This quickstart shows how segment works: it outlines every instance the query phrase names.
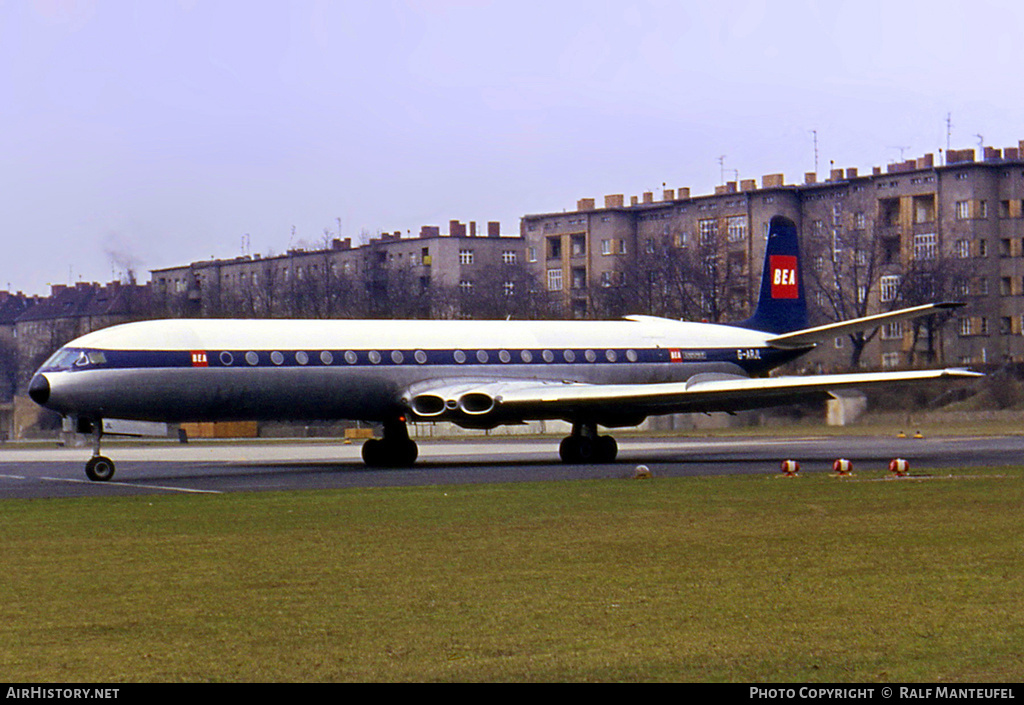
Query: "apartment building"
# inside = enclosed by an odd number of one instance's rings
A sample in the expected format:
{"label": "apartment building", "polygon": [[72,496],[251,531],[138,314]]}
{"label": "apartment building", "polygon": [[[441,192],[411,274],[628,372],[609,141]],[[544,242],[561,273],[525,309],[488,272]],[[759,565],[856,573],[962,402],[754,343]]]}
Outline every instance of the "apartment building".
{"label": "apartment building", "polygon": [[424,226],[416,237],[403,236],[401,232],[384,233],[360,247],[353,247],[350,239],[333,239],[321,249],[293,249],[276,257],[255,255],[205,261],[151,271],[151,284],[157,311],[169,316],[354,318],[361,317],[402,318],[455,317],[482,299],[511,294],[520,278],[514,274],[516,265],[522,266],[523,252],[520,236],[502,236],[499,222],[488,222],[486,233],[477,233],[477,224],[451,220],[448,234],[442,234],[438,226]]}
{"label": "apartment building", "polygon": [[724,184],[712,194],[692,195],[686,187],[626,198],[619,194],[606,196],[601,207],[591,197],[579,200],[574,211],[523,216],[521,228],[527,259],[564,315],[581,318],[638,313],[727,322],[747,317],[756,298],[768,221],[777,213],[795,220],[802,235],[805,283],[813,323],[823,323],[936,300],[959,300],[968,304],[949,320],[927,319],[914,323],[888,326],[863,338],[841,337],[804,359],[819,369],[900,367],[931,364],[993,365],[1024,360],[1024,142],[1012,148],[950,151],[937,161],[932,154],[861,173],[855,168],[833,169],[824,181],[809,172],[800,184],[787,184],[782,173]]}

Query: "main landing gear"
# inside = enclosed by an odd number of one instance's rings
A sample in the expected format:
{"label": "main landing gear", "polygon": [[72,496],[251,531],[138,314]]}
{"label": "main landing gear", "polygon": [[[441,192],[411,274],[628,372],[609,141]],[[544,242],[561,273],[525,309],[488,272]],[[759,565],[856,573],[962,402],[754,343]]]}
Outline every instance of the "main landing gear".
{"label": "main landing gear", "polygon": [[86,464],[85,469],[86,476],[93,481],[108,481],[114,476],[115,470],[115,465],[112,460],[100,454],[100,445],[103,432],[102,420],[98,420],[93,423],[92,433],[93,437],[93,455]]}
{"label": "main landing gear", "polygon": [[394,420],[385,422],[383,426],[383,438],[366,440],[362,448],[362,456],[366,465],[372,467],[408,467],[414,464],[418,454],[418,446],[409,437],[404,417]]}
{"label": "main landing gear", "polygon": [[596,424],[588,423],[574,422],[572,434],[562,440],[559,449],[559,453],[563,462],[569,464],[602,463],[609,463],[614,461],[617,455],[617,443],[612,436],[598,434]]}

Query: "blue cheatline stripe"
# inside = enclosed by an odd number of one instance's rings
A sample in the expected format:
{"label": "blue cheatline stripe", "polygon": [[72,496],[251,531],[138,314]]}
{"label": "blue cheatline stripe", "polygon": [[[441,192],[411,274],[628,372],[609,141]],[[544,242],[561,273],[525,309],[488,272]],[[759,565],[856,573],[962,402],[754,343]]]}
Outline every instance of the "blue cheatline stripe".
{"label": "blue cheatline stripe", "polygon": [[761,349],[752,357],[752,351],[734,349],[608,348],[509,349],[489,348],[433,350],[412,349],[350,350],[293,350],[117,351],[85,351],[103,353],[103,361],[72,365],[69,369],[113,369],[195,367],[226,368],[275,367],[412,367],[438,365],[462,367],[517,365],[607,365],[712,362],[751,363],[771,363],[779,351]]}

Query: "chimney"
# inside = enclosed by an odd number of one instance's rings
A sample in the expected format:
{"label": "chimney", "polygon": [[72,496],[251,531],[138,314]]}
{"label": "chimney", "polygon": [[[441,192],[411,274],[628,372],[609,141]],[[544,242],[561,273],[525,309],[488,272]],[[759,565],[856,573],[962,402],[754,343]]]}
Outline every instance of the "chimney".
{"label": "chimney", "polygon": [[449,226],[449,235],[452,237],[466,237],[466,229],[464,224],[457,220],[451,220]]}
{"label": "chimney", "polygon": [[682,187],[677,189],[677,199],[679,200],[690,199],[690,187]]}
{"label": "chimney", "polygon": [[805,184],[809,185],[817,183],[817,177],[816,173],[812,172],[805,172]]}
{"label": "chimney", "polygon": [[469,226],[469,237],[476,237],[476,222],[474,221],[470,221]]}
{"label": "chimney", "polygon": [[781,188],[784,184],[784,175],[782,173],[765,175],[762,178],[762,184],[763,188]]}
{"label": "chimney", "polygon": [[675,201],[675,193],[674,189],[663,189],[663,201]]}
{"label": "chimney", "polygon": [[577,211],[590,211],[595,209],[595,199],[591,198],[584,198],[577,201]]}
{"label": "chimney", "polygon": [[947,153],[947,163],[975,162],[975,154],[973,149],[963,149],[961,150],[949,150]]}
{"label": "chimney", "polygon": [[624,203],[624,196],[621,194],[616,194],[614,195],[606,195],[604,198],[605,208],[610,208],[623,207]]}
{"label": "chimney", "polygon": [[487,227],[487,233],[488,237],[500,237],[500,222],[496,221],[489,221]]}

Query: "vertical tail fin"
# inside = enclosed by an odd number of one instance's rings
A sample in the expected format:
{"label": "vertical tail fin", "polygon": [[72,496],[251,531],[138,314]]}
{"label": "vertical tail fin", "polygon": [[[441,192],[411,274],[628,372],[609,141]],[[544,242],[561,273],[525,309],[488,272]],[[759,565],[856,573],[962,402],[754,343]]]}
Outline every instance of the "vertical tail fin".
{"label": "vertical tail fin", "polygon": [[770,222],[757,308],[752,317],[734,325],[772,333],[782,333],[807,328],[807,310],[800,258],[798,233],[794,222],[782,216],[774,216]]}

